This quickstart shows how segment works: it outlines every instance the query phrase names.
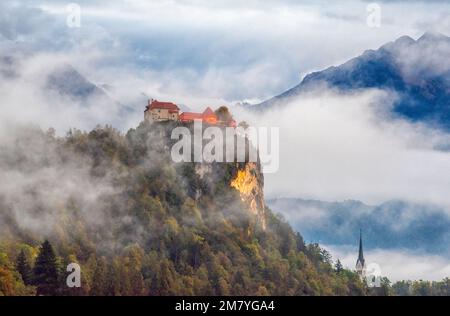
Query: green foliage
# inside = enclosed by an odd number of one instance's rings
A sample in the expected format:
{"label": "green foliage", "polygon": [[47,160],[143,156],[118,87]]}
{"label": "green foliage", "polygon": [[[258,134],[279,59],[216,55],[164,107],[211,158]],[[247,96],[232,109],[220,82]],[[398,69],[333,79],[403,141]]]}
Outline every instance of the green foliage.
{"label": "green foliage", "polygon": [[343,271],[343,267],[342,264],[339,259],[338,259],[335,265],[335,270],[337,274],[339,274]]}
{"label": "green foliage", "polygon": [[388,296],[392,295],[391,281],[387,278],[385,277],[381,277],[380,284],[380,286],[378,287],[373,287],[369,289],[369,291],[370,295],[377,296]]}
{"label": "green foliage", "polygon": [[392,289],[393,295],[404,296],[450,296],[450,278],[445,278],[441,281],[426,281],[422,280],[416,281],[398,281],[392,285]]}
{"label": "green foliage", "polygon": [[54,252],[53,248],[47,239],[42,245],[38,256],[36,260],[33,272],[33,282],[37,287],[37,295],[56,295],[60,287],[59,284],[59,277],[58,264],[56,256]]}
{"label": "green foliage", "polygon": [[25,285],[28,285],[32,283],[32,270],[30,265],[26,257],[24,250],[22,250],[17,258],[17,260],[16,267],[18,272],[19,272]]}

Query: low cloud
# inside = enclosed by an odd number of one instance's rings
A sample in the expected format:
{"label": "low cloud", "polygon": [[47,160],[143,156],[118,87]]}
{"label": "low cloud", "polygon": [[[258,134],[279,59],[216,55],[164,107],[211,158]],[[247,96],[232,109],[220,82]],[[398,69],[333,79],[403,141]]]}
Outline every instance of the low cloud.
{"label": "low cloud", "polygon": [[[92,229],[100,231],[107,223],[111,224],[108,211],[104,209],[107,199],[119,194],[114,187],[111,174],[107,174],[102,178],[92,176],[92,162],[70,150],[64,152],[58,148],[58,142],[42,133],[39,129],[25,126],[13,126],[0,139],[0,170],[3,180],[0,184],[0,206],[2,210],[0,214],[1,239],[6,239],[12,236],[38,236],[38,238],[58,237],[62,230],[70,228],[70,223],[74,224],[73,229],[79,228],[70,216],[78,217],[79,220],[83,219],[87,230]],[[66,212],[72,206],[73,212]]]}
{"label": "low cloud", "polygon": [[[86,130],[92,129],[99,124],[109,124],[122,130],[136,126],[142,119],[143,108],[136,108],[128,109],[112,97],[108,97],[107,91],[100,91],[103,93],[88,95],[70,95],[48,86],[49,78],[61,69],[73,70],[70,67],[73,57],[54,53],[43,53],[22,57],[15,57],[3,65],[5,76],[0,71],[0,91],[2,104],[0,108],[0,136],[16,125],[33,125],[38,126],[45,130],[51,127],[56,129],[59,135],[63,135],[71,128]],[[69,86],[73,80],[83,79],[83,75],[75,76],[62,72],[59,77],[52,79],[58,84]],[[84,83],[76,82],[70,88],[83,88],[83,84],[92,84],[88,82]]]}
{"label": "low cloud", "polygon": [[[398,249],[391,250],[375,249],[369,251],[365,251],[364,254],[366,260],[366,264],[376,263],[380,266],[382,276],[388,277],[390,281],[409,280],[421,280],[439,281],[450,276],[450,261],[444,257],[436,255],[427,255],[415,252]],[[327,246],[323,246],[330,252],[335,260],[339,259],[343,263],[344,267],[354,270],[358,253],[357,245],[353,246]]]}
{"label": "low cloud", "polygon": [[450,223],[450,217],[448,210],[428,204],[414,204],[402,201],[391,201],[375,206],[367,205],[357,201],[327,202],[311,200],[293,199],[270,199],[266,201],[272,210],[283,215],[294,228],[299,231],[307,242],[317,242],[321,244],[345,245],[354,242],[358,238],[357,234],[361,228],[363,230],[365,249],[372,249],[380,248],[387,249],[396,249],[400,248],[408,250],[422,251],[423,253],[445,255],[449,253],[450,233],[449,229]]}
{"label": "low cloud", "polygon": [[269,197],[299,197],[330,201],[352,199],[362,201],[369,204],[378,204],[390,200],[403,200],[421,203],[434,203],[450,209],[450,198],[448,192],[450,185],[450,152],[435,149],[449,143],[449,135],[421,124],[413,124],[406,121],[391,118],[388,113],[395,96],[380,90],[368,90],[358,93],[342,94],[322,88],[315,93],[300,96],[291,101],[287,106],[276,106],[265,114],[257,115],[242,112],[241,116],[258,125],[280,127],[280,170],[273,174],[266,174],[266,191]]}

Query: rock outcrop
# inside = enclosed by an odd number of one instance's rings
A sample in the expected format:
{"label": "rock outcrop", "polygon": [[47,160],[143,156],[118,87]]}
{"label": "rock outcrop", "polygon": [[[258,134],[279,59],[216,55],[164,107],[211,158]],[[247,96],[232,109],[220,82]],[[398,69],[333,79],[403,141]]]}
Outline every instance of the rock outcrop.
{"label": "rock outcrop", "polygon": [[231,181],[230,186],[239,191],[241,199],[248,207],[249,211],[255,216],[255,221],[264,231],[266,228],[265,203],[264,198],[264,189],[263,191],[264,181],[259,163],[249,162],[244,164],[244,168],[238,168],[235,178]]}

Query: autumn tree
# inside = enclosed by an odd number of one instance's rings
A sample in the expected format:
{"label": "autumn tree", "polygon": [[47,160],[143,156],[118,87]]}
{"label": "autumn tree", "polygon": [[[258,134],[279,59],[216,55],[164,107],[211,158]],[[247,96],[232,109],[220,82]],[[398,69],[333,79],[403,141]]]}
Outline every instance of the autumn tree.
{"label": "autumn tree", "polygon": [[108,277],[113,277],[108,275],[108,268],[107,264],[106,259],[102,257],[97,260],[94,270],[92,280],[92,285],[90,291],[90,295],[97,296],[105,296],[110,294],[111,285],[110,287],[111,282],[108,282]]}
{"label": "autumn tree", "polygon": [[227,106],[220,106],[215,112],[216,116],[218,117],[219,121],[228,122],[232,120],[233,118]]}

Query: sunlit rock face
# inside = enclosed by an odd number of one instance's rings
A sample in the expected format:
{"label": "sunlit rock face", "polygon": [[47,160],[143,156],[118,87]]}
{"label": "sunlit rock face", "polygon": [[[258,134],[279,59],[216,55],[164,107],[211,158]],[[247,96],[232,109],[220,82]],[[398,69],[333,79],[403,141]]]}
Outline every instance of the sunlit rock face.
{"label": "sunlit rock face", "polygon": [[241,199],[248,206],[249,210],[255,217],[256,222],[264,231],[266,228],[265,205],[264,199],[263,186],[264,179],[259,164],[253,162],[249,162],[242,168],[238,169],[235,177],[229,185],[239,191]]}

